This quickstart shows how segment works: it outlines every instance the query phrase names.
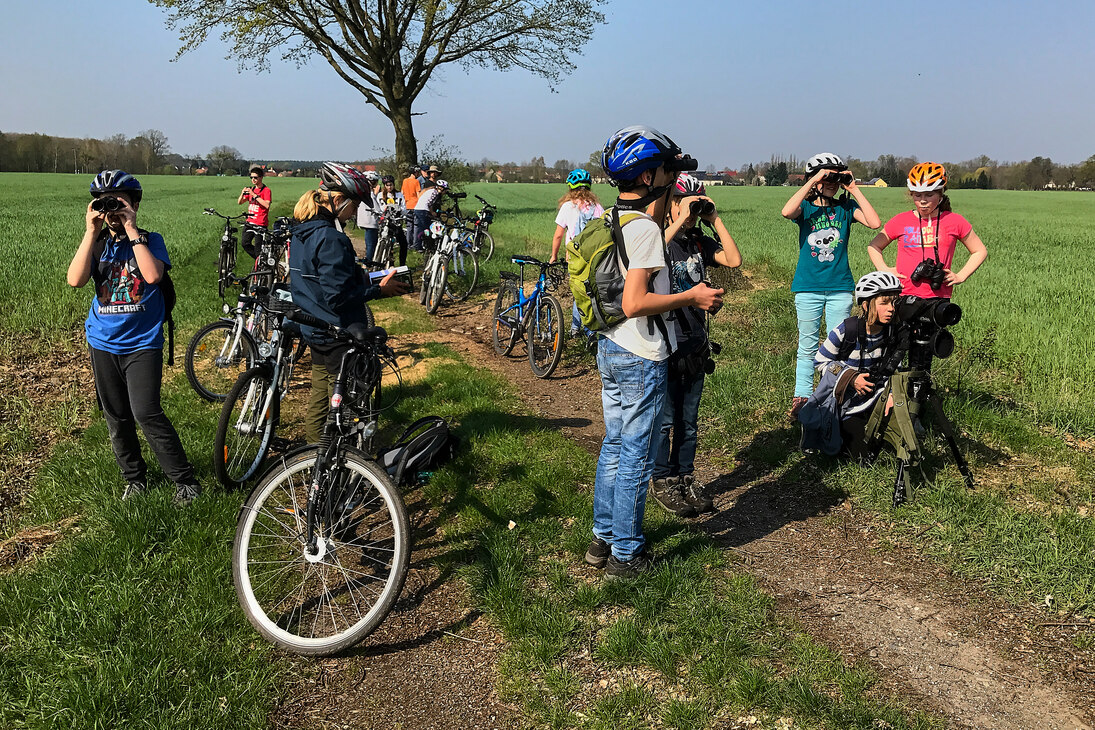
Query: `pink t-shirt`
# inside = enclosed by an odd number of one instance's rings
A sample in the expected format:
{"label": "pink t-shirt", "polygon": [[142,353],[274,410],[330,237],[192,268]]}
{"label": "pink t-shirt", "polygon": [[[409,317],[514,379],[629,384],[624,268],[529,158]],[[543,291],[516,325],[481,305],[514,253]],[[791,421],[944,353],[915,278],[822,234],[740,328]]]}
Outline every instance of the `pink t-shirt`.
{"label": "pink t-shirt", "polygon": [[[932,216],[927,220],[921,220],[916,211],[906,211],[890,219],[884,226],[885,235],[898,245],[896,268],[899,274],[908,277],[922,260],[935,258],[935,246],[938,245],[939,258],[945,268],[951,268],[958,240],[968,236],[972,230],[971,224],[959,214],[947,212]],[[924,297],[951,297],[952,287],[945,284],[935,291],[926,280],[917,284],[905,278],[902,294]]]}
{"label": "pink t-shirt", "polygon": [[269,210],[261,205],[256,200],[261,199],[267,201],[272,201],[271,189],[267,186],[263,186],[262,190],[258,191],[256,187],[251,188],[248,208],[247,213],[247,221],[255,226],[267,227]]}

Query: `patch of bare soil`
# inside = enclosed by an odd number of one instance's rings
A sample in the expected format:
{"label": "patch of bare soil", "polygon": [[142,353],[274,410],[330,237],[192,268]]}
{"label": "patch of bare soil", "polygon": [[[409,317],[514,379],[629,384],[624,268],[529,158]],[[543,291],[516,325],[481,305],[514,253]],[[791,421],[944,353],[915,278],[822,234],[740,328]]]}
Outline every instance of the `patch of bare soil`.
{"label": "patch of bare soil", "polygon": [[[875,517],[855,511],[850,503],[807,484],[785,484],[742,457],[700,453],[698,476],[717,494],[718,513],[696,522],[720,544],[737,553],[777,598],[780,609],[849,660],[869,662],[883,678],[883,685],[916,706],[941,714],[957,727],[1025,730],[1029,728],[1092,728],[1095,723],[1095,651],[1076,649],[1071,640],[1077,631],[1091,631],[1092,622],[1058,617],[1004,603],[976,582],[959,578],[932,561],[918,557],[914,545],[891,546],[879,540],[879,522]],[[467,305],[442,307],[437,318],[438,331],[418,338],[446,343],[476,365],[490,368],[512,382],[529,406],[595,454],[603,437],[598,376],[592,358],[567,354],[554,377],[543,381],[531,375],[520,344],[511,358],[497,357],[490,344],[490,301],[485,298]],[[732,466],[730,473],[721,473],[711,462]]]}
{"label": "patch of bare soil", "polygon": [[[0,535],[9,534],[17,524],[19,508],[37,471],[56,443],[86,427],[95,404],[94,398],[88,399],[86,394],[93,391],[93,381],[82,333],[74,331],[70,344],[47,352],[24,338],[8,336],[4,352],[0,352],[0,495]],[[52,543],[37,535],[24,544],[18,540],[6,541],[7,551],[0,562],[14,563],[40,553]],[[49,530],[48,525],[31,530]],[[49,407],[45,412],[41,409],[46,403]]]}

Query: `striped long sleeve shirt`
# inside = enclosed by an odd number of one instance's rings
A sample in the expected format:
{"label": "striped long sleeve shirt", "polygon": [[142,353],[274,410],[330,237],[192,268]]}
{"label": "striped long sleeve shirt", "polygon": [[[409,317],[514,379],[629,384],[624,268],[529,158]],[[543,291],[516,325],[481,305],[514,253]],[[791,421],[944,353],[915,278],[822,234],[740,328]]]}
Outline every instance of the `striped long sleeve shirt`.
{"label": "striped long sleeve shirt", "polygon": [[[884,335],[880,333],[876,335],[866,334],[863,346],[857,343],[846,359],[838,361],[837,358],[845,338],[844,322],[840,322],[831,332],[821,345],[814,359],[815,369],[819,370],[831,363],[838,362],[846,367],[854,368],[860,372],[866,372],[874,365],[884,359]],[[880,395],[885,382],[874,383],[875,389],[865,397],[852,389],[847,390],[851,397],[845,414],[849,416],[863,413],[869,410]]]}

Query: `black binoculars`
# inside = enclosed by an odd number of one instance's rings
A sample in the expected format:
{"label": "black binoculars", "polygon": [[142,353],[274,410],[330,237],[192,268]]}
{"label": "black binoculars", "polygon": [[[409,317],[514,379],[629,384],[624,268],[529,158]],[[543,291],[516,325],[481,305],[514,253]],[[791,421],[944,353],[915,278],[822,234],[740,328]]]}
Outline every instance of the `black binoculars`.
{"label": "black binoculars", "polygon": [[918,284],[927,281],[932,289],[937,290],[942,286],[945,278],[945,269],[942,264],[933,259],[923,259],[915,268],[910,276],[911,281]]}
{"label": "black binoculars", "polygon": [[822,182],[835,183],[839,185],[847,185],[851,183],[853,178],[851,174],[846,172],[832,172],[822,178]]}
{"label": "black binoculars", "polygon": [[694,216],[705,216],[713,214],[715,211],[715,207],[712,201],[706,200],[695,200],[690,203],[690,214]]}
{"label": "black binoculars", "polygon": [[103,196],[93,200],[90,207],[97,212],[106,213],[116,212],[125,208],[125,204],[121,200],[116,197],[110,196]]}

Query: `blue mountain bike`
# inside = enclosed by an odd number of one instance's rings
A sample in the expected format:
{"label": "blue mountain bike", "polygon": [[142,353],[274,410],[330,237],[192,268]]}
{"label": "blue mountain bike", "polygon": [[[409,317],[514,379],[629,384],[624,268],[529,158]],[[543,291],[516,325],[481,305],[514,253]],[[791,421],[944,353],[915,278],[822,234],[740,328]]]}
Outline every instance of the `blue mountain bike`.
{"label": "blue mountain bike", "polygon": [[[558,287],[565,279],[565,262],[547,263],[528,256],[512,256],[511,261],[519,266],[519,273],[500,271],[501,279],[494,309],[493,346],[499,355],[509,355],[520,338],[526,338],[530,366],[533,373],[542,378],[550,376],[558,364],[563,350],[563,310],[558,300],[547,291]],[[526,296],[524,289],[524,269],[526,265],[539,267],[539,274],[534,289]]]}

